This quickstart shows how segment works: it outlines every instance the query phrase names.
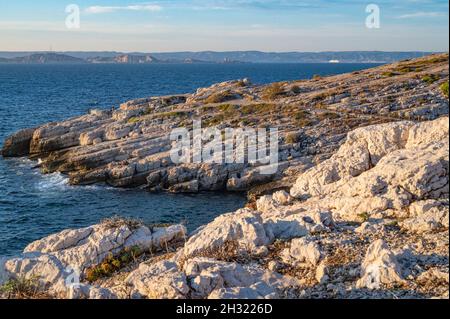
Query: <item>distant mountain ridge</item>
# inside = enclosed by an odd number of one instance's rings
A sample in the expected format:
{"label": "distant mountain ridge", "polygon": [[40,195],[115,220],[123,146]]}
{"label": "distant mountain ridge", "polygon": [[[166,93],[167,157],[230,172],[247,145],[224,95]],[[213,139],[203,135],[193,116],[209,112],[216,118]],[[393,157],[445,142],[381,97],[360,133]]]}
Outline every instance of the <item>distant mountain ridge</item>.
{"label": "distant mountain ridge", "polygon": [[85,59],[71,56],[66,54],[50,53],[35,53],[30,55],[10,58],[0,58],[0,63],[7,64],[53,64],[64,63],[71,64],[75,63],[110,64],[147,64],[170,63],[184,63],[188,64],[197,63],[238,63],[231,60],[227,60],[215,62],[209,62],[188,58],[180,60],[174,59],[158,59],[150,55],[125,54],[109,57],[111,56],[103,56],[89,57]]}
{"label": "distant mountain ridge", "polygon": [[0,62],[7,63],[32,64],[38,64],[61,63],[85,63],[88,62],[82,59],[67,55],[52,53],[38,53],[22,57],[18,57],[10,59],[3,59],[3,61],[0,60]]}
{"label": "distant mountain ridge", "polygon": [[241,51],[219,52],[212,51],[192,52],[145,53],[140,52],[124,53],[112,51],[113,52],[0,52],[0,63],[108,63],[131,64],[170,63],[331,63],[390,63],[401,60],[416,58],[431,54],[433,52],[393,52],[371,51],[319,52],[277,52]]}

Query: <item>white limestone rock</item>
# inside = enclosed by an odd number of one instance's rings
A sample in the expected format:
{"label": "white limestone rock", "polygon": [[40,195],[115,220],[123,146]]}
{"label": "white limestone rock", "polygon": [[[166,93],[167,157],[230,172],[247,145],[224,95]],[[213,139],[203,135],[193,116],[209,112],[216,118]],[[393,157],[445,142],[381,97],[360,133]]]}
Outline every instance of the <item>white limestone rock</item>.
{"label": "white limestone rock", "polygon": [[134,295],[137,295],[136,292],[143,297],[150,299],[182,299],[186,298],[189,292],[189,288],[187,284],[185,274],[179,270],[177,264],[171,261],[162,261],[152,265],[149,265],[142,263],[137,270],[133,271],[125,280],[125,282],[133,287]]}
{"label": "white limestone rock", "polygon": [[415,124],[410,122],[398,122],[362,128],[349,133],[347,141],[333,157],[301,175],[291,190],[291,195],[298,198],[308,199],[307,203],[314,203],[322,208],[332,210],[335,220],[358,221],[361,214],[382,214],[390,210],[401,212],[416,200],[448,198],[449,186],[448,180],[449,162],[448,116],[434,121]]}
{"label": "white limestone rock", "polygon": [[295,266],[305,265],[316,266],[319,262],[323,254],[318,244],[312,240],[304,237],[305,238],[298,238],[291,240],[290,247],[285,249],[282,253],[282,257],[284,262]]}
{"label": "white limestone rock", "polygon": [[298,281],[288,276],[284,276],[279,274],[262,268],[256,265],[242,265],[235,263],[223,262],[208,258],[194,258],[187,261],[184,266],[185,272],[195,297],[200,298],[211,298],[209,299],[224,298],[230,299],[237,298],[265,298],[276,297],[278,290],[297,285]]}
{"label": "white limestone rock", "polygon": [[[105,223],[89,227],[73,230],[66,230],[39,240],[28,245],[21,256],[6,261],[4,268],[8,278],[36,278],[40,281],[42,288],[55,295],[65,295],[70,294],[71,284],[83,278],[83,273],[87,268],[99,264],[109,255],[115,255],[125,250],[137,247],[142,251],[165,249],[170,241],[183,238],[187,232],[184,226],[178,225],[162,228],[156,228],[152,231],[144,225],[133,228],[127,225],[117,226],[111,226]],[[107,291],[99,290],[92,293],[92,296],[106,296]],[[84,292],[82,296],[88,298],[92,292]],[[72,291],[73,295],[81,294]],[[109,297],[114,297],[112,293]]]}
{"label": "white limestone rock", "polygon": [[277,191],[279,192],[275,192],[272,196],[273,200],[279,205],[287,205],[291,203],[293,199],[290,195],[290,194],[285,191]]}
{"label": "white limestone rock", "polygon": [[207,250],[214,250],[224,245],[228,242],[237,242],[242,248],[255,251],[258,247],[267,245],[271,242],[273,238],[270,233],[267,233],[264,227],[262,218],[259,213],[248,209],[240,209],[234,213],[226,214],[220,216],[196,233],[189,239],[184,248],[184,256],[193,256]]}
{"label": "white limestone rock", "polygon": [[372,243],[367,250],[365,257],[362,264],[361,278],[358,280],[357,285],[359,288],[380,289],[384,285],[390,286],[391,285],[404,282],[401,273],[401,266],[397,259],[396,255],[391,251],[383,240],[379,239]]}
{"label": "white limestone rock", "polygon": [[302,237],[311,234],[330,231],[334,226],[334,222],[330,212],[319,208],[304,207],[300,204],[291,206],[265,212],[261,215],[267,232],[273,234],[274,237],[280,239],[288,239]]}
{"label": "white limestone rock", "polygon": [[358,227],[355,230],[356,233],[362,235],[375,234],[380,233],[378,234],[383,234],[385,231],[385,224],[384,220],[382,221],[370,221],[364,222]]}
{"label": "white limestone rock", "polygon": [[329,279],[328,272],[328,268],[325,262],[323,261],[322,260],[316,269],[315,277],[316,281],[320,284],[325,284],[327,283]]}
{"label": "white limestone rock", "polygon": [[323,186],[336,182],[347,177],[355,177],[368,170],[373,166],[377,164],[380,158],[393,151],[401,148],[405,145],[408,133],[407,129],[414,124],[407,122],[398,123],[366,127],[354,130],[348,134],[346,142],[332,158],[309,170],[300,176],[291,191],[291,196],[301,198],[311,196],[315,196],[323,194]]}
{"label": "white limestone rock", "polygon": [[401,227],[409,231],[421,234],[424,233],[430,233],[436,231],[448,231],[449,225],[449,208],[448,203],[444,205],[441,201],[431,200],[414,202],[409,208],[410,213],[410,217],[399,223]]}
{"label": "white limestone rock", "polygon": [[264,195],[266,196],[261,196],[256,202],[256,206],[258,211],[264,213],[268,213],[275,210],[279,207],[279,204],[274,200],[272,196],[268,195]]}

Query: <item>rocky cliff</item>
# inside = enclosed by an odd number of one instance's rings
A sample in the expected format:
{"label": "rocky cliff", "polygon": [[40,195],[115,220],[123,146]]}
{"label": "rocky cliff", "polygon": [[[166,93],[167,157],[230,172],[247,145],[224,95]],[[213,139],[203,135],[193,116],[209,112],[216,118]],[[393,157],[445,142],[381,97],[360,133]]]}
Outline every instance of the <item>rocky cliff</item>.
{"label": "rocky cliff", "polygon": [[[448,116],[429,122],[397,122],[360,128],[349,133],[343,144],[331,158],[299,175],[289,193],[281,191],[258,198],[255,208],[246,208],[221,216],[187,236],[183,226],[177,225],[166,228],[154,228],[130,221],[114,220],[83,229],[65,231],[45,238],[29,245],[22,256],[6,261],[3,272],[6,281],[38,278],[34,284],[52,297],[77,298],[374,298],[413,298],[448,297],[449,263],[449,135]],[[131,249],[139,252],[134,260],[122,259]],[[74,285],[73,269],[78,269],[77,278],[82,280]]]}
{"label": "rocky cliff", "polygon": [[[245,81],[224,83],[184,96],[152,98],[129,102],[114,112],[94,111],[86,116],[17,133],[5,143],[3,154],[8,156],[25,155],[41,159],[44,172],[59,171],[70,174],[73,183],[106,181],[115,186],[145,185],[150,189],[171,189],[181,183],[198,181],[198,190],[224,189],[244,189],[265,182],[264,191],[272,190],[270,195],[255,195],[256,202],[235,212],[223,215],[188,235],[182,225],[163,227],[144,225],[139,222],[115,219],[83,229],[64,231],[30,244],[21,256],[5,261],[1,269],[4,297],[16,296],[20,287],[26,286],[51,298],[400,298],[449,298],[449,135],[448,100],[440,89],[448,75],[448,56],[429,57],[347,75],[301,82],[259,87]],[[253,125],[269,122],[283,129],[280,173],[267,180],[255,176],[254,167],[229,168],[220,166],[175,166],[167,161],[167,131],[197,112],[205,112],[205,117],[214,123],[231,124],[238,120],[254,120]],[[280,186],[287,190],[275,191]]]}
{"label": "rocky cliff", "polygon": [[[69,175],[71,184],[88,184],[102,182],[119,187],[133,187],[140,186],[153,191],[163,190],[192,192],[215,190],[244,191],[257,188],[256,194],[276,188],[287,188],[293,185],[296,175],[330,157],[343,142],[347,133],[356,128],[368,125],[403,120],[431,120],[448,113],[448,99],[440,86],[448,81],[448,55],[434,55],[423,58],[353,73],[323,78],[316,77],[312,80],[278,83],[263,86],[253,85],[247,80],[233,81],[217,84],[186,95],[144,98],[125,103],[115,110],[92,110],[88,114],[62,122],[46,124],[40,127],[21,131],[6,139],[2,152],[3,156],[27,156],[41,159],[41,169],[43,173],[59,172]],[[258,165],[252,164],[186,164],[176,165],[169,159],[169,152],[172,146],[169,136],[172,129],[179,127],[192,127],[193,118],[202,120],[204,127],[216,126],[220,129],[227,127],[276,127],[279,131],[279,170],[271,175],[260,174]]]}

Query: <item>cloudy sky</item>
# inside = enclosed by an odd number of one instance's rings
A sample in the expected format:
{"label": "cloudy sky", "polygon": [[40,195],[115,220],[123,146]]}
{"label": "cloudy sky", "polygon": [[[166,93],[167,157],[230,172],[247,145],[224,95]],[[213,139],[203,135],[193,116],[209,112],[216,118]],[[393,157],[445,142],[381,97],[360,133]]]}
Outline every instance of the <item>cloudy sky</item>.
{"label": "cloudy sky", "polygon": [[[107,50],[152,52],[213,50],[218,51],[243,50],[281,51],[318,51],[381,50],[404,51],[416,50],[435,51],[448,51],[449,35],[448,0],[373,0],[369,1],[351,0],[170,0],[163,1],[89,0],[0,0],[0,51],[41,50],[69,51]],[[76,4],[80,10],[80,29],[70,29],[66,28],[66,6]],[[367,5],[374,3],[380,8],[380,29],[366,28]]]}

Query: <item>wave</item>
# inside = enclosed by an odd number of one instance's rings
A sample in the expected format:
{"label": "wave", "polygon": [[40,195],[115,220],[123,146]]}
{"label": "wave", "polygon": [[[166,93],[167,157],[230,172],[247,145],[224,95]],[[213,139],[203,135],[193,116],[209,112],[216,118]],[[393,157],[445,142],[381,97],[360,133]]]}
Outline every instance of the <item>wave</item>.
{"label": "wave", "polygon": [[47,191],[53,189],[60,189],[58,190],[65,189],[69,187],[70,187],[69,180],[69,178],[60,173],[51,173],[53,174],[42,175],[41,180],[37,182],[37,188],[42,191]]}

